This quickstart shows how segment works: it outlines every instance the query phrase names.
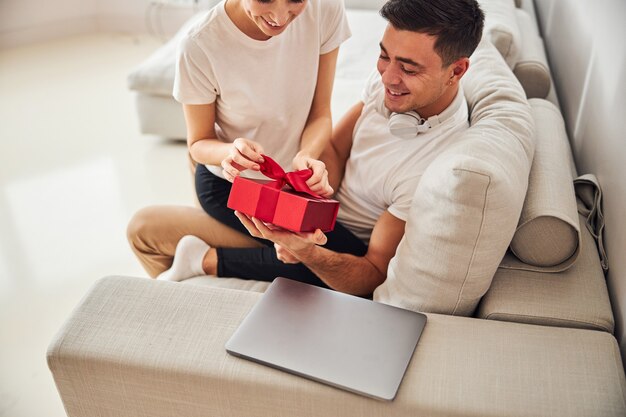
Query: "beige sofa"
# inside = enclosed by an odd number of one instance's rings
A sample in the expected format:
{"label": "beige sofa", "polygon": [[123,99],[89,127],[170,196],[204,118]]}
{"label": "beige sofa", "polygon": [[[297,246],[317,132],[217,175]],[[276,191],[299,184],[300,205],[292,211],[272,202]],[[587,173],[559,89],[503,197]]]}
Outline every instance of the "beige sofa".
{"label": "beige sofa", "polygon": [[[472,65],[463,83],[470,107],[471,127],[464,142],[439,157],[426,171],[417,189],[405,236],[390,266],[387,281],[374,292],[374,300],[426,312],[429,320],[395,400],[390,403],[369,399],[228,355],[223,346],[267,286],[264,282],[196,277],[182,284],[127,277],[110,277],[99,280],[84,298],[49,346],[48,361],[68,416],[410,416],[626,416],[626,382],[618,343],[613,335],[616,325],[596,239],[600,219],[587,209],[600,196],[591,187],[580,184],[578,208],[572,181],[577,174],[567,137],[572,121],[563,121],[552,84],[560,85],[558,76],[550,77],[532,2],[522,1],[517,8],[505,1],[482,0],[488,19],[486,39],[472,58]],[[379,34],[375,13],[351,10],[354,38],[343,53],[368,56],[368,42]],[[350,55],[339,61],[335,105],[347,105],[360,69],[349,66]],[[537,16],[542,29],[559,27],[558,0],[538,4]],[[618,336],[621,340],[622,317],[618,315]]]}

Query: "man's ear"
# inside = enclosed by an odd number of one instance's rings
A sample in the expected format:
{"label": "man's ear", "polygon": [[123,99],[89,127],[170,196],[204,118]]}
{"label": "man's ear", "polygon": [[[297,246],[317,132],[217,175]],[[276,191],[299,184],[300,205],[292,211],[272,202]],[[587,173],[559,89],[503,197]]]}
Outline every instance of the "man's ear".
{"label": "man's ear", "polygon": [[451,81],[458,82],[463,76],[466,72],[469,67],[469,58],[465,57],[462,57],[450,65],[451,70],[451,75],[450,77]]}

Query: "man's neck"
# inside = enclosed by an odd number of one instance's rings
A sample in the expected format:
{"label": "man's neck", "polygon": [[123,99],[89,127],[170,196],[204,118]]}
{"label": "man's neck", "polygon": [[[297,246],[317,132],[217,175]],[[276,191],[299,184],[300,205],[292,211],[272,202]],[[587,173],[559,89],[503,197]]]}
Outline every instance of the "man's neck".
{"label": "man's neck", "polygon": [[459,88],[458,84],[456,84],[448,88],[444,92],[440,98],[434,102],[424,107],[415,110],[422,118],[427,119],[433,116],[438,115],[451,105],[455,98],[458,92]]}

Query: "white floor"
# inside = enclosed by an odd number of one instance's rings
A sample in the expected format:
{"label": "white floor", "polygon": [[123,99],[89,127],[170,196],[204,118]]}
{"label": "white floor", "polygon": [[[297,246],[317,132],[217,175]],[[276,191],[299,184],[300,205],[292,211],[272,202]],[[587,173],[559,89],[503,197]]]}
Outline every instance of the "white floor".
{"label": "white floor", "polygon": [[192,204],[193,190],[187,166],[185,145],[139,134],[132,95],[126,88],[126,73],[160,45],[157,39],[117,34],[96,34],[51,41],[0,52],[0,417],[66,416],[45,359],[48,343],[73,308],[96,279],[108,275],[147,276],[136,261],[125,239],[126,224],[134,212],[142,206],[158,203]]}

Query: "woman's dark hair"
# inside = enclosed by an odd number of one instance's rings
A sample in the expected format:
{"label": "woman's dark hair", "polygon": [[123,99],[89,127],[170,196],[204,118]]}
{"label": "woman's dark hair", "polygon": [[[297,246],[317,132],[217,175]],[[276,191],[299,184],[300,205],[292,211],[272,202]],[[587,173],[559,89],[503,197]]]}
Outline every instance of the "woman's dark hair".
{"label": "woman's dark hair", "polygon": [[442,59],[444,67],[462,57],[469,57],[474,51],[480,41],[483,31],[484,15],[476,0],[390,0],[380,9],[380,14],[396,29],[428,34],[437,38],[434,48]]}

